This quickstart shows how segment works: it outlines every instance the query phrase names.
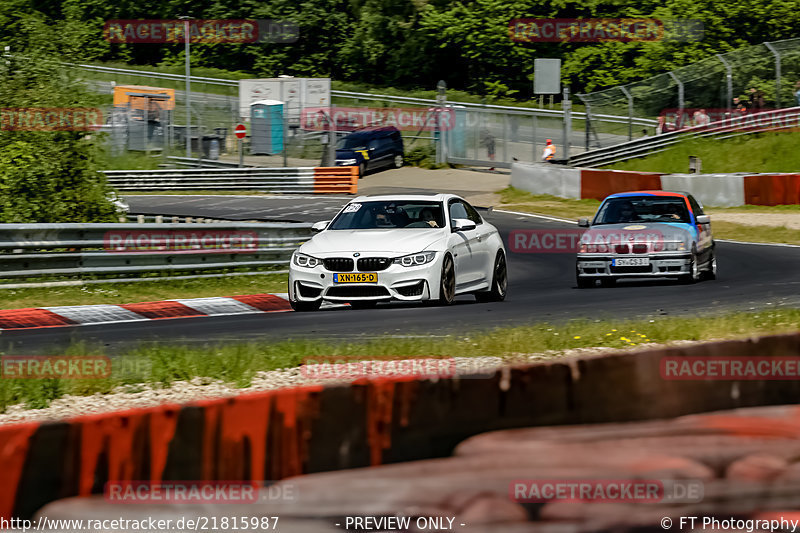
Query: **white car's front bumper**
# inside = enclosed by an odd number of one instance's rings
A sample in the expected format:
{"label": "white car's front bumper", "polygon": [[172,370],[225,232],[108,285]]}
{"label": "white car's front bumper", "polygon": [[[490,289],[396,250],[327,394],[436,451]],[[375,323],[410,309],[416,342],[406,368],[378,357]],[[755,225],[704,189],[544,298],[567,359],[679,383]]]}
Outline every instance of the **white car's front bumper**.
{"label": "white car's front bumper", "polygon": [[[289,298],[295,301],[316,301],[322,299],[333,302],[370,301],[419,301],[439,298],[442,253],[437,253],[433,261],[424,265],[406,267],[393,263],[383,270],[373,269],[359,270],[357,266],[352,270],[341,273],[376,272],[378,279],[377,283],[334,283],[334,274],[340,270],[330,270],[321,264],[313,268],[301,267],[292,262],[289,274]],[[346,258],[348,254],[340,254],[336,256]]]}

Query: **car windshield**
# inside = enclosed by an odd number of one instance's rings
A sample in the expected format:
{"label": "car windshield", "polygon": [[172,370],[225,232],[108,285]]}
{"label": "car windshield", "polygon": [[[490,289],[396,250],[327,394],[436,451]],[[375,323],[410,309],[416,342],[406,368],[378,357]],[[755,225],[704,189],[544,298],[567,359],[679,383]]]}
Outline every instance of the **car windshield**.
{"label": "car windshield", "polygon": [[332,222],[328,227],[329,230],[378,229],[386,228],[390,229],[423,228],[444,228],[443,208],[441,202],[409,200],[400,201],[396,200],[382,200],[384,201],[355,202],[348,204]]}
{"label": "car windshield", "polygon": [[364,138],[360,136],[356,137],[346,137],[338,141],[337,145],[337,149],[346,149],[351,150],[366,149],[366,143]]}
{"label": "car windshield", "polygon": [[611,198],[602,205],[594,221],[594,225],[636,222],[673,222],[690,223],[690,216],[683,197],[647,196],[640,197],[629,197]]}

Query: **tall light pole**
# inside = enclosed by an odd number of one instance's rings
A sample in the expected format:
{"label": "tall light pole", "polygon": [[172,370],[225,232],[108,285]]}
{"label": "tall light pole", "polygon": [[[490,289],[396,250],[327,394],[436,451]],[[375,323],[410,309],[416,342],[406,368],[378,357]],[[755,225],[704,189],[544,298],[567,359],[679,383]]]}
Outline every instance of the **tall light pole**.
{"label": "tall light pole", "polygon": [[180,19],[184,20],[185,61],[185,89],[186,135],[186,158],[192,158],[191,141],[191,121],[190,98],[190,16],[181,16]]}

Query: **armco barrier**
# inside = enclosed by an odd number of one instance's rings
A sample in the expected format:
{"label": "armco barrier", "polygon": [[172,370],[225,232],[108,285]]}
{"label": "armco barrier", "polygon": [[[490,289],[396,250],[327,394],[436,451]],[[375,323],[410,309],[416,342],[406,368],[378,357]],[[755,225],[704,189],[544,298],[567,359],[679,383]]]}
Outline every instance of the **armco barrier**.
{"label": "armco barrier", "polygon": [[83,277],[106,277],[149,273],[153,279],[181,272],[193,274],[230,269],[264,270],[288,263],[293,252],[313,235],[310,223],[262,223],[227,222],[214,224],[196,223],[126,223],[0,224],[0,279],[68,276],[72,279]]}
{"label": "armco barrier", "polygon": [[66,497],[101,493],[107,480],[275,480],[294,475],[445,456],[468,437],[491,430],[530,426],[634,421],[750,406],[791,404],[800,401],[800,380],[758,381],[687,381],[661,378],[661,365],[663,357],[728,356],[800,356],[800,333],[568,359],[504,369],[485,379],[450,378],[428,381],[407,378],[357,382],[350,385],[286,389],[190,403],[76,418],[63,423],[12,425],[0,427],[0,468],[4,478],[0,488],[0,517],[30,517],[46,503]]}
{"label": "armco barrier", "polygon": [[109,184],[119,190],[141,191],[158,190],[256,190],[277,193],[306,194],[323,193],[337,193],[356,194],[358,182],[358,167],[318,167],[272,168],[250,167],[248,168],[210,168],[103,171]]}
{"label": "armco barrier", "polygon": [[601,200],[612,193],[636,190],[656,190],[661,189],[660,174],[655,173],[633,172],[610,170],[581,169],[580,197],[586,199],[596,199]]}
{"label": "armco barrier", "polygon": [[800,204],[800,174],[749,174],[745,173],[725,174],[669,174],[576,168],[544,163],[512,163],[511,186],[536,194],[549,194],[565,198],[588,199],[602,199],[613,193],[636,190],[668,190],[689,192],[706,205],[722,207],[748,205],[787,205]]}

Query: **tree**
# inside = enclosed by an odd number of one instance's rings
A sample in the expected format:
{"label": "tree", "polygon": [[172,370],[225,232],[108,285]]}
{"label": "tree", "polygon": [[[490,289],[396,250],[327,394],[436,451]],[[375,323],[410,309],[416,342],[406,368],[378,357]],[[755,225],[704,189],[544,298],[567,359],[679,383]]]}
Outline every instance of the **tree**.
{"label": "tree", "polygon": [[[81,131],[18,131],[6,120],[0,130],[0,222],[8,223],[37,222],[94,222],[115,220],[115,208],[107,197],[110,192],[103,176],[98,171],[101,154],[97,146],[97,136]],[[28,15],[15,22],[25,40],[17,40],[22,46],[15,50],[12,57],[0,59],[0,101],[5,109],[56,108],[79,108],[94,107],[98,97],[87,93],[85,86],[58,63],[59,39],[48,32],[45,21],[34,15]]]}

